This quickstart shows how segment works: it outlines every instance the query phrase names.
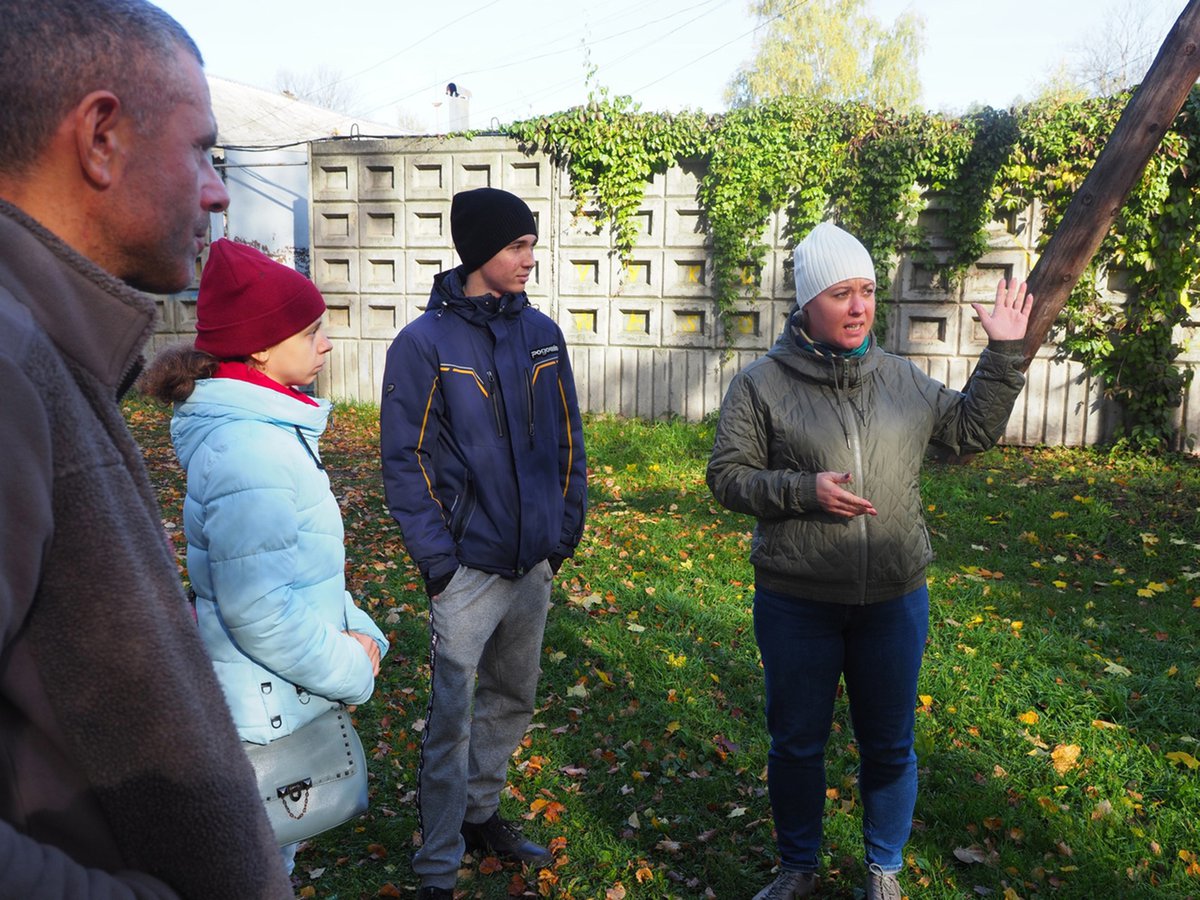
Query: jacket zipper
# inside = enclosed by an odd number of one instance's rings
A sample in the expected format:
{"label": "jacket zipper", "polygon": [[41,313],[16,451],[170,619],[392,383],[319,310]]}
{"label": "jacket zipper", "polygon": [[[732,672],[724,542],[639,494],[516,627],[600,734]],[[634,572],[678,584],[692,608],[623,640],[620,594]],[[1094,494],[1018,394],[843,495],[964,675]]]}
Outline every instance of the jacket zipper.
{"label": "jacket zipper", "polygon": [[116,398],[118,402],[122,400],[128,391],[132,388],[134,383],[140,375],[144,367],[144,359],[139,355],[122,375],[117,387]]}
{"label": "jacket zipper", "polygon": [[492,403],[497,433],[499,437],[504,437],[503,422],[501,414],[497,385],[494,373],[488,370],[487,374],[489,389],[489,393]]}
{"label": "jacket zipper", "polygon": [[[841,416],[846,433],[847,441],[853,455],[855,471],[853,484],[860,495],[864,486],[862,476],[864,470],[859,423],[854,413],[848,390],[845,397],[838,396],[838,401],[845,414]],[[856,516],[855,524],[859,532],[859,575],[858,582],[860,586],[859,605],[866,605],[868,561],[869,552],[868,548],[867,515]]]}
{"label": "jacket zipper", "polygon": [[525,376],[527,392],[528,418],[528,429],[529,443],[531,450],[534,446],[535,431],[534,410],[534,395],[532,381],[532,377],[529,370],[525,370]]}

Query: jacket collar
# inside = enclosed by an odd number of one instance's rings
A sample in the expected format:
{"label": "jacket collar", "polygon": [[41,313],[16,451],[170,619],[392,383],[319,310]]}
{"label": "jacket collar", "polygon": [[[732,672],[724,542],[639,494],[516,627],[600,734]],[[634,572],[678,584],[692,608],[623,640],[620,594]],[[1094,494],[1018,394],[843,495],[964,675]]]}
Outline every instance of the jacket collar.
{"label": "jacket collar", "polygon": [[314,405],[300,403],[283,392],[247,381],[224,377],[199,379],[188,399],[176,405],[170,427],[173,444],[180,462],[186,468],[197,449],[214,430],[232,422],[255,422],[280,428],[287,432],[296,432],[310,454],[316,458],[316,443],[327,427],[332,405],[327,399],[317,398]]}
{"label": "jacket collar", "polygon": [[467,297],[464,292],[465,276],[462,266],[438,273],[434,278],[434,283],[427,309],[448,309],[470,322],[481,325],[498,318],[515,318],[530,304],[526,292],[506,294],[500,297],[489,294],[477,297]]}
{"label": "jacket collar", "polygon": [[7,290],[21,304],[28,308],[36,321],[62,353],[117,393],[140,363],[140,350],[153,333],[156,317],[155,301],[98,267],[14,205],[0,199],[0,244],[5,251],[0,257],[0,290]]}
{"label": "jacket collar", "polygon": [[790,320],[766,355],[800,376],[812,381],[833,385],[841,389],[854,388],[878,367],[884,355],[872,333],[869,338],[869,347],[861,357],[846,357],[828,354],[797,338],[795,321]]}
{"label": "jacket collar", "polygon": [[257,385],[277,392],[310,406],[318,406],[317,401],[293,387],[280,384],[261,372],[240,361],[222,361],[218,365],[213,377],[218,378],[227,378]]}

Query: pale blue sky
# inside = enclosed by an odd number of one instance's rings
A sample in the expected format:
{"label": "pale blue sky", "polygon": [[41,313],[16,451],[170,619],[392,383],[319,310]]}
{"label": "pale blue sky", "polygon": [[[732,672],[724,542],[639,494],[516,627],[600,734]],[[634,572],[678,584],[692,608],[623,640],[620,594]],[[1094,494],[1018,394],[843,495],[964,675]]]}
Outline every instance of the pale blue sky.
{"label": "pale blue sky", "polygon": [[[565,109],[587,100],[586,66],[597,66],[596,82],[617,94],[630,94],[647,110],[724,110],[723,90],[736,68],[753,55],[754,25],[744,0],[459,0],[452,2],[387,0],[159,0],[196,38],[212,74],[271,90],[281,68],[299,72],[325,65],[349,79],[357,99],[357,115],[394,125],[399,110],[432,129],[445,124],[445,108],[436,106],[448,81],[471,91],[471,126],[477,127]],[[926,48],[920,62],[926,108],[959,111],[975,102],[1004,108],[1021,96],[1027,97],[1088,38],[1095,39],[1115,10],[1133,0],[868,0],[873,15],[888,23],[909,7],[926,17]],[[1184,5],[1183,0],[1140,0],[1155,50]]]}

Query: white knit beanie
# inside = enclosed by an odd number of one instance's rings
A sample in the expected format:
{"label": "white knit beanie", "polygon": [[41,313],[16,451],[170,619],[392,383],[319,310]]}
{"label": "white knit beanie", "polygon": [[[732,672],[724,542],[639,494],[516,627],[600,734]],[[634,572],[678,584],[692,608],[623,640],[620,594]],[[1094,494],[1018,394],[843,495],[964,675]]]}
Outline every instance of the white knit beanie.
{"label": "white knit beanie", "polygon": [[802,308],[817,295],[832,285],[851,278],[864,278],[874,282],[876,278],[874,266],[868,250],[857,238],[830,222],[821,222],[794,249],[794,274],[798,307]]}

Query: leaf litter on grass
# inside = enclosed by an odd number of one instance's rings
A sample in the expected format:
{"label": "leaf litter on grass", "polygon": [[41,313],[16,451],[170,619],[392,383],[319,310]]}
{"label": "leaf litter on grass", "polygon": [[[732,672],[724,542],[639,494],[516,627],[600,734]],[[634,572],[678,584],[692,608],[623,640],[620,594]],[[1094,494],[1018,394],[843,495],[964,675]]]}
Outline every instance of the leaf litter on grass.
{"label": "leaf litter on grass", "polygon": [[[1009,449],[985,453],[966,467],[931,464],[921,478],[937,560],[931,568],[931,628],[917,709],[921,788],[902,879],[910,896],[938,900],[974,896],[1078,898],[1200,896],[1200,773],[1197,769],[1200,616],[1195,549],[1200,528],[1200,468],[1192,457],[1126,462],[1097,451]],[[555,850],[555,866],[535,873],[490,857],[465,859],[459,883],[463,897],[654,898],[745,897],[770,881],[776,861],[764,774],[767,749],[757,654],[750,624],[753,577],[747,562],[752,521],[717,507],[702,481],[712,427],[590,417],[586,423],[593,501],[584,543],[558,574],[547,632],[537,715],[511,769],[502,808]],[[300,894],[317,898],[413,896],[417,884],[407,861],[418,839],[415,788],[428,678],[427,599],[381,494],[374,409],[339,406],[321,448],[346,522],[348,588],[381,624],[393,644],[372,699],[353,713],[368,748],[372,798],[369,814],[311,842],[299,855]],[[837,703],[829,749],[822,897],[857,898],[862,871],[856,749],[843,696]],[[135,401],[126,404],[182,562],[182,479],[166,436],[167,412]]]}

